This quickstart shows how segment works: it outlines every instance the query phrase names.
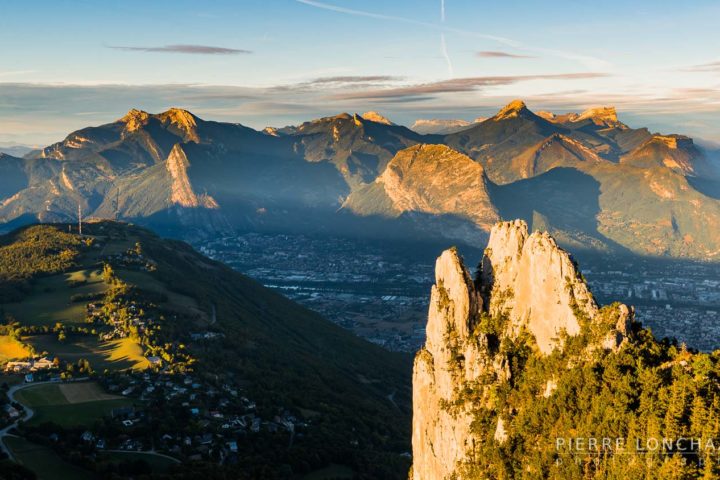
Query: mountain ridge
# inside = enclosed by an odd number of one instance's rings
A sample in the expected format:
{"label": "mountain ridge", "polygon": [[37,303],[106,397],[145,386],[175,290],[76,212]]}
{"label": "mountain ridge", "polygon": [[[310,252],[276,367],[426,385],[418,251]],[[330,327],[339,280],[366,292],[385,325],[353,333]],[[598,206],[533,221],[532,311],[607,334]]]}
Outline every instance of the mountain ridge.
{"label": "mountain ridge", "polygon": [[[712,230],[704,233],[700,226],[707,216],[710,227],[715,229],[719,192],[715,160],[685,136],[655,134],[623,125],[613,107],[594,107],[579,113],[556,115],[533,113],[523,101],[516,99],[490,118],[448,135],[422,135],[370,111],[364,115],[343,113],[279,129],[254,130],[243,125],[208,121],[177,107],[158,114],[132,110],[115,122],[74,132],[60,142],[20,159],[7,159],[3,164],[10,180],[0,196],[0,221],[7,223],[33,217],[46,221],[66,221],[76,217],[78,203],[86,217],[123,218],[150,225],[194,231],[244,229],[303,229],[360,234],[396,230],[477,242],[493,223],[481,219],[483,210],[502,212],[523,210],[506,190],[537,198],[529,189],[548,189],[545,175],[554,170],[571,169],[597,183],[595,199],[579,193],[573,184],[557,183],[563,175],[550,176],[557,188],[576,193],[574,198],[551,191],[548,198],[590,202],[577,206],[594,217],[592,222],[579,221],[570,209],[541,200],[545,210],[525,211],[521,217],[530,222],[542,218],[543,225],[565,242],[579,248],[621,249],[643,255],[663,255],[715,260],[719,249]],[[479,165],[487,179],[482,185],[473,183],[476,169],[463,160],[468,177],[461,189],[487,199],[474,206],[441,206],[438,181],[418,176],[406,194],[422,199],[427,188],[436,192],[429,198],[398,210],[390,205],[380,180],[393,176],[388,167],[399,153],[416,145],[445,145]],[[434,172],[458,188],[460,179],[451,180],[452,169]],[[665,210],[655,207],[658,198]],[[424,163],[430,173],[432,161]],[[424,221],[428,227],[416,230]]]}

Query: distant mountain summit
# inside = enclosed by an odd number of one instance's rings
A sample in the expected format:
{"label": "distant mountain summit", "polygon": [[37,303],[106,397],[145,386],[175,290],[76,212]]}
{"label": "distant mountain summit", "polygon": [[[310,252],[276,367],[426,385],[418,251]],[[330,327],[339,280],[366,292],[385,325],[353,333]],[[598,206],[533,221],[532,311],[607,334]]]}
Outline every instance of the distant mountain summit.
{"label": "distant mountain summit", "polygon": [[499,110],[497,114],[490,119],[496,121],[515,118],[523,116],[524,117],[529,117],[533,115],[522,100],[513,100],[500,110]]}
{"label": "distant mountain summit", "polygon": [[417,133],[426,134],[442,134],[444,135],[458,132],[466,129],[475,124],[487,119],[483,117],[478,117],[472,121],[457,119],[417,119],[410,128]]}
{"label": "distant mountain summit", "polygon": [[594,107],[579,113],[534,113],[523,100],[513,100],[489,118],[471,122],[420,121],[414,126],[422,132],[452,130],[446,134],[422,134],[392,122],[378,112],[343,113],[281,128],[253,129],[240,124],[208,121],[177,107],[155,114],[133,109],[114,122],[72,132],[62,141],[19,158],[5,155],[0,161],[5,180],[0,188],[0,221],[11,226],[34,220],[67,221],[77,217],[78,204],[86,217],[122,219],[185,232],[225,231],[239,228],[252,230],[332,232],[350,235],[399,236],[417,235],[477,243],[489,233],[490,225],[501,218],[523,218],[533,226],[550,231],[565,247],[711,260],[720,257],[720,181],[717,159],[686,136],[655,133],[623,124],[613,106]]}
{"label": "distant mountain summit", "polygon": [[478,233],[475,229],[485,231],[500,218],[489,196],[487,179],[483,167],[464,155],[444,145],[418,145],[399,151],[375,181],[354,191],[342,207],[362,216],[374,215],[389,217],[405,216],[416,219],[416,226],[421,229],[438,228],[435,223],[428,220],[428,216],[447,216],[449,221],[456,219],[467,219],[471,224],[461,229],[441,229],[441,236],[470,238]]}
{"label": "distant mountain summit", "polygon": [[439,139],[421,135],[403,126],[397,126],[375,112],[368,112],[368,118],[357,114],[351,115],[347,113],[303,123],[288,132],[293,142],[293,148],[308,161],[333,163],[352,188],[361,184],[371,182],[384,168],[398,150],[420,143],[431,143]]}
{"label": "distant mountain summit", "polygon": [[373,111],[369,111],[362,114],[361,116],[363,119],[387,125],[396,125],[388,119],[377,112]]}
{"label": "distant mountain summit", "polygon": [[616,108],[612,106],[602,106],[600,107],[593,107],[586,110],[581,113],[569,113],[557,115],[554,113],[545,111],[537,112],[537,115],[549,121],[561,124],[574,123],[576,124],[586,122],[591,123],[596,126],[612,128],[618,127],[621,128],[629,128],[620,122],[617,115]]}

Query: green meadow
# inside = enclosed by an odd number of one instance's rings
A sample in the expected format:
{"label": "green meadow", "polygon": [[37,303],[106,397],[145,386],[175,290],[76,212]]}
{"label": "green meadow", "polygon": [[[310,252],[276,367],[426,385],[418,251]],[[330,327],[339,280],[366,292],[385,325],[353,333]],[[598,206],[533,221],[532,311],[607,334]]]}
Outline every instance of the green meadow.
{"label": "green meadow", "polygon": [[70,336],[63,342],[59,341],[56,335],[37,335],[24,338],[24,341],[33,346],[38,353],[47,352],[49,358],[57,357],[70,362],[76,362],[81,359],[88,360],[93,369],[100,372],[106,369],[113,370],[133,368],[134,369],[143,369],[148,367],[149,363],[143,355],[143,351],[140,345],[130,338],[117,339],[105,342],[93,336]]}
{"label": "green meadow", "polygon": [[65,427],[80,426],[89,426],[103,417],[110,414],[113,408],[131,405],[132,401],[125,398],[104,393],[96,383],[92,382],[87,383],[53,384],[46,384],[30,387],[17,392],[16,397],[18,401],[34,410],[34,415],[28,422],[32,425],[37,425],[47,422],[51,422]]}
{"label": "green meadow", "polygon": [[92,270],[82,269],[75,271],[36,279],[32,285],[32,291],[20,302],[4,304],[5,311],[24,324],[30,325],[51,326],[60,323],[85,323],[87,300],[73,301],[74,296],[102,295],[107,287],[103,281],[99,270]]}

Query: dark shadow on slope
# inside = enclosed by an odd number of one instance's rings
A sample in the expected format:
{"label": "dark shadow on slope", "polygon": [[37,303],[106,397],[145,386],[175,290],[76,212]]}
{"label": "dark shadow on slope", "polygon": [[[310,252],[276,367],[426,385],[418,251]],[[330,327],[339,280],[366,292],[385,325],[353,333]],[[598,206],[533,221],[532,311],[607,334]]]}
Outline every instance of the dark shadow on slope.
{"label": "dark shadow on slope", "polygon": [[698,177],[686,177],[689,184],[696,190],[704,195],[714,199],[720,199],[720,180],[716,180]]}
{"label": "dark shadow on slope", "polygon": [[601,246],[616,253],[631,253],[625,248],[598,232],[597,216],[601,211],[599,203],[600,183],[591,176],[572,168],[561,167],[553,169],[541,175],[528,179],[518,181],[505,185],[490,185],[491,196],[503,219],[524,219],[532,229],[547,230],[554,234],[560,243],[574,250],[592,249]]}
{"label": "dark shadow on slope", "polygon": [[5,223],[0,223],[0,234],[4,234],[15,230],[22,227],[38,223],[37,215],[30,213],[26,213],[9,221]]}

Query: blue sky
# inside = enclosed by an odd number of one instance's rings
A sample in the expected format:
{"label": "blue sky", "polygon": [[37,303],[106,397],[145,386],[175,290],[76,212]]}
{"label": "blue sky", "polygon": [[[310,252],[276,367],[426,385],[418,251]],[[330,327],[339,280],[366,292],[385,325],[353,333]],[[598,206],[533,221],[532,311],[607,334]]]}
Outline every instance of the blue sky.
{"label": "blue sky", "polygon": [[377,110],[397,122],[408,124],[419,118],[472,118],[489,115],[512,98],[524,98],[531,109],[565,112],[602,104],[616,104],[622,120],[628,124],[720,141],[720,37],[717,26],[720,4],[711,0],[682,4],[666,1],[602,2],[554,1],[460,1],[279,0],[265,1],[14,1],[0,2],[0,144],[17,143],[39,145],[58,140],[76,128],[113,121],[132,107],[155,112],[175,106],[189,109],[204,118],[238,122],[254,127],[281,126],[339,112]]}

